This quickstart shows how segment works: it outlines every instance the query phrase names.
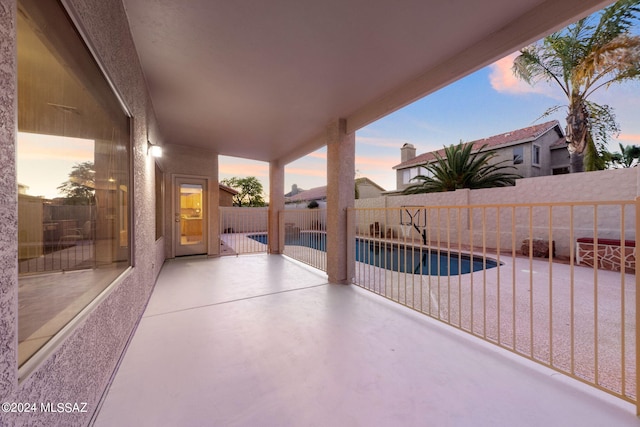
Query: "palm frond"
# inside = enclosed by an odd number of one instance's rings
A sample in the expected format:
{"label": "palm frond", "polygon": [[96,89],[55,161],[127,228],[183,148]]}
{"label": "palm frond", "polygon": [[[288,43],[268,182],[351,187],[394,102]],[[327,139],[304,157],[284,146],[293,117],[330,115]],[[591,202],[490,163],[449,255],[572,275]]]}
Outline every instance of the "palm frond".
{"label": "palm frond", "polygon": [[522,177],[511,172],[515,167],[506,165],[504,161],[496,163],[490,163],[495,154],[491,152],[483,152],[487,145],[482,145],[475,153],[473,143],[465,144],[461,143],[444,148],[444,156],[434,152],[435,161],[421,166],[427,170],[427,174],[414,177],[412,181],[419,182],[404,189],[404,194],[415,194],[432,192],[453,191],[457,189],[468,188],[473,189],[508,186],[515,184],[515,179]]}
{"label": "palm frond", "polygon": [[618,83],[640,78],[640,36],[631,34],[630,30],[640,19],[640,0],[619,0],[618,2],[591,16],[584,18],[562,30],[545,37],[542,41],[522,49],[512,68],[517,77],[533,85],[539,80],[554,81],[562,88],[567,98],[567,139],[574,154],[581,155],[587,146],[587,138],[596,138],[596,148],[618,131],[619,127],[613,118],[612,110],[608,107],[604,109],[591,108],[588,99],[596,90]]}

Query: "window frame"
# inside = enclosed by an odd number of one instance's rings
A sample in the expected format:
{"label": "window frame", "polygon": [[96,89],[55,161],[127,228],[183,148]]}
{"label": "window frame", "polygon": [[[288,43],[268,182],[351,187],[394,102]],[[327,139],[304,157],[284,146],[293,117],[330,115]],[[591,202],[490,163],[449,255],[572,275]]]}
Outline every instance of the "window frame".
{"label": "window frame", "polygon": [[[524,162],[524,147],[520,146],[517,146],[513,147],[512,153],[513,157],[512,160],[514,165],[523,164]],[[518,151],[519,153],[515,152]]]}
{"label": "window frame", "polygon": [[532,150],[531,154],[532,156],[532,160],[531,162],[532,166],[541,166],[541,146],[537,144],[532,144]]}
{"label": "window frame", "polygon": [[156,242],[164,236],[164,214],[165,192],[165,174],[156,160],[154,163],[155,172],[154,179],[155,188],[154,189],[156,198],[155,203],[156,212],[155,213],[155,236]]}
{"label": "window frame", "polygon": [[[62,13],[69,19],[63,23],[72,31],[76,33],[79,41],[86,50],[87,60],[93,61],[97,68],[98,74],[109,88],[108,96],[112,96],[114,105],[118,105],[124,124],[126,120],[126,131],[118,142],[112,142],[116,147],[119,143],[126,144],[127,155],[125,168],[128,174],[123,202],[126,208],[122,215],[126,215],[126,248],[117,243],[125,241],[114,237],[114,245],[113,250],[120,250],[121,255],[126,250],[128,261],[116,275],[87,303],[81,308],[41,346],[31,353],[25,361],[17,366],[17,379],[19,384],[30,376],[84,321],[107,297],[115,287],[119,286],[130,274],[135,264],[134,252],[134,245],[135,225],[132,220],[135,216],[134,173],[134,118],[121,93],[116,87],[89,38],[86,29],[80,23],[77,13],[68,0],[56,0],[57,6]],[[43,2],[42,11],[46,11],[47,4]]]}

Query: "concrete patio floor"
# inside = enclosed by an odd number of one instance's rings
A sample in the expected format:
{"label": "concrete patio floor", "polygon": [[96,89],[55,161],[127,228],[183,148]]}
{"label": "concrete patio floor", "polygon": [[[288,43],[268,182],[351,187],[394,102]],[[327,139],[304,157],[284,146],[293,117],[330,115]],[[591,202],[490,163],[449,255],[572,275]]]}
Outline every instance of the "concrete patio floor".
{"label": "concrete patio floor", "polygon": [[634,406],[558,374],[357,287],[328,284],[324,274],[282,256],[260,254],[212,259],[195,257],[172,260],[165,263],[151,299],[95,421],[96,426],[508,426],[640,426]]}

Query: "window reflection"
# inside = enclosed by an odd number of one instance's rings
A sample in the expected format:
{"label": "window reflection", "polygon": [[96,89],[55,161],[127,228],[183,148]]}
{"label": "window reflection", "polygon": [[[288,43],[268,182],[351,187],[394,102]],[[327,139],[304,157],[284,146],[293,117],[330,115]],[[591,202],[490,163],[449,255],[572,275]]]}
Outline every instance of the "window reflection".
{"label": "window reflection", "polygon": [[18,138],[17,143],[19,260],[19,365],[27,360],[96,297],[130,264],[129,121],[112,91],[59,3],[53,0],[21,0],[18,4]]}
{"label": "window reflection", "polygon": [[203,189],[202,185],[196,184],[180,184],[180,191],[181,245],[192,245],[201,244],[203,239],[203,233],[202,222],[203,214],[202,210],[203,206]]}
{"label": "window reflection", "polygon": [[513,150],[513,164],[522,164],[524,160],[524,151],[523,147],[519,146],[521,147],[514,147]]}

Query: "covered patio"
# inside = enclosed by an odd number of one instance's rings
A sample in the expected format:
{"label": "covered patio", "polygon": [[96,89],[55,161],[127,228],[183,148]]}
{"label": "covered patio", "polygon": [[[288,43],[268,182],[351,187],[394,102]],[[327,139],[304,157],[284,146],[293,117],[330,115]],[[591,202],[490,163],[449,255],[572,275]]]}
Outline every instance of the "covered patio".
{"label": "covered patio", "polygon": [[218,258],[194,257],[166,261],[147,307],[94,421],[96,426],[215,425],[380,425],[567,426],[640,425],[634,406],[450,328],[420,314],[357,287],[329,284],[326,275],[284,256],[260,254]]}
{"label": "covered patio", "polygon": [[[0,0],[0,51],[0,155],[4,169],[0,189],[0,398],[6,403],[83,403],[87,411],[71,413],[13,411],[0,413],[0,425],[131,426],[181,425],[459,425],[524,426],[554,425],[609,426],[640,425],[632,405],[529,362],[350,284],[355,252],[348,249],[355,235],[347,214],[353,209],[357,130],[611,3],[604,0],[464,0],[459,2],[328,0],[321,2],[196,0],[189,2],[138,0]],[[53,240],[64,262],[39,260],[60,279],[55,289],[48,277],[31,277],[19,270],[20,250],[33,242],[21,238],[23,224],[34,225],[36,246],[46,246],[44,217],[19,218],[19,181],[22,142],[19,132],[64,138],[48,151],[47,166],[70,146],[68,139],[88,138],[86,158],[92,161],[108,198],[98,194],[96,240],[106,244],[91,263],[79,245],[76,259],[64,234]],[[327,152],[326,275],[285,257],[285,167],[322,146]],[[219,156],[231,156],[268,163],[269,205],[265,222],[269,254],[221,257],[232,245],[221,244]],[[99,293],[94,275],[65,271],[70,265],[95,270],[97,260],[114,267]],[[201,196],[200,204],[181,208],[182,186]],[[92,233],[75,233],[74,243],[87,240]],[[27,74],[24,59],[39,59]],[[153,158],[154,146],[163,147],[163,158]],[[196,240],[198,249],[187,252],[183,246]],[[77,297],[73,304],[65,299],[67,291]],[[95,106],[106,106],[97,116]],[[34,54],[47,48],[50,55]]]}

